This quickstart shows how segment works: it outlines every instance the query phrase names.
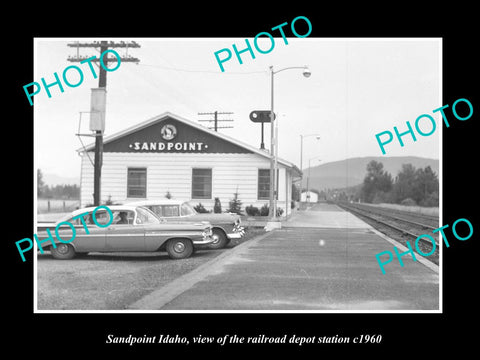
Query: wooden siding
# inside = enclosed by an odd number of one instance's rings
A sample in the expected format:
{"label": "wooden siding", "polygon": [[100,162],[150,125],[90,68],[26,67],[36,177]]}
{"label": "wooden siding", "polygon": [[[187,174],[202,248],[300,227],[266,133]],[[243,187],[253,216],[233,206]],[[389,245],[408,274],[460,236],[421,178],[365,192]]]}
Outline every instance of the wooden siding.
{"label": "wooden siding", "polygon": [[[233,194],[238,188],[239,198],[242,202],[242,207],[250,205],[260,207],[269,200],[257,200],[258,169],[269,169],[270,163],[268,159],[255,154],[200,154],[178,153],[174,155],[161,153],[103,153],[103,160],[101,184],[101,202],[103,203],[109,199],[114,202],[125,202],[139,200],[139,198],[127,198],[127,169],[131,167],[147,169],[147,200],[163,199],[168,190],[174,199],[189,201],[193,206],[201,202],[207,209],[212,209],[214,204],[214,198],[219,196],[224,212],[228,207],[229,201],[233,198]],[[192,168],[212,168],[212,199],[191,199]],[[93,203],[93,167],[85,153],[82,160],[81,179],[81,207]],[[287,203],[289,206],[291,195],[291,174],[279,163],[279,196],[278,207],[285,209],[285,197],[289,199]],[[90,157],[94,160],[94,153],[90,152]]]}

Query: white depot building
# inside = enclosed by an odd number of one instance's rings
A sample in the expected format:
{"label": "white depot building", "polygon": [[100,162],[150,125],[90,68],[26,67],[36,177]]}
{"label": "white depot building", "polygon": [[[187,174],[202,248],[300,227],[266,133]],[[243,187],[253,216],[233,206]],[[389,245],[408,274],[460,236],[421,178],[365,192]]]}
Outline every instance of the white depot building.
{"label": "white depot building", "polygon": [[301,193],[300,201],[303,202],[310,202],[314,203],[318,202],[318,194],[315,192],[309,191],[305,191]]}
{"label": "white depot building", "polygon": [[[264,204],[269,203],[270,173],[270,157],[269,153],[171,113],[165,113],[104,138],[103,159],[101,174],[101,203],[108,201],[125,203],[130,201],[164,199],[168,192],[173,199],[188,201],[194,206],[200,203],[206,208],[212,210],[216,197],[220,199],[223,212],[227,209],[234,193],[238,191],[238,198],[242,203],[242,211],[247,206],[252,205],[260,208]],[[291,212],[292,184],[301,178],[301,172],[294,164],[278,158],[277,207],[283,208],[283,217]],[[82,157],[81,174],[81,207],[93,204],[94,178],[94,143],[77,150]]]}

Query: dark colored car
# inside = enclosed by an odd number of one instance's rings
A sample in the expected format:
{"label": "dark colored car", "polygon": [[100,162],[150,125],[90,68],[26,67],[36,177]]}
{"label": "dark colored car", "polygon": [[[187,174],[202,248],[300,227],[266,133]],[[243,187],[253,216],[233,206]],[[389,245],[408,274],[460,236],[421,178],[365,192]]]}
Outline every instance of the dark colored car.
{"label": "dark colored car", "polygon": [[212,226],[212,232],[213,242],[207,246],[212,249],[224,248],[232,239],[240,239],[245,233],[244,229],[241,225],[241,220],[239,215],[230,213],[197,213],[193,207],[187,202],[178,200],[166,199],[160,199],[158,200],[148,200],[129,203],[129,205],[142,206],[147,208],[156,214],[160,219],[164,219],[168,222],[177,221],[189,221],[191,222],[206,221],[210,222]]}
{"label": "dark colored car", "polygon": [[[168,223],[160,220],[157,216],[147,209],[142,207],[123,205],[112,205],[107,207],[113,216],[105,209],[98,210],[95,214],[96,225],[92,215],[93,207],[76,210],[50,226],[46,224],[37,224],[37,235],[40,240],[47,238],[46,228],[50,229],[55,246],[48,241],[42,243],[42,248],[50,250],[52,256],[58,259],[71,259],[77,254],[84,254],[90,252],[147,252],[166,251],[170,258],[176,259],[187,258],[192,254],[196,246],[209,244],[213,242],[211,225],[205,221]],[[69,222],[75,227],[75,236],[70,243],[74,230],[67,223],[58,227],[58,235],[64,242],[59,241],[56,237],[55,227],[62,222]],[[83,213],[89,213],[83,217],[72,219]],[[85,229],[86,225],[88,233]]]}

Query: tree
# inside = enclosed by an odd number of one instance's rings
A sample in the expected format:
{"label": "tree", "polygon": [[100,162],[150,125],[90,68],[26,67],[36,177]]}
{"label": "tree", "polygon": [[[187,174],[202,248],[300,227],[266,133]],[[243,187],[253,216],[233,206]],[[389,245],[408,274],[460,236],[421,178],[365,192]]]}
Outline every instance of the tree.
{"label": "tree", "polygon": [[222,211],[221,202],[219,198],[217,197],[215,197],[215,200],[213,209],[214,213],[221,213]]}
{"label": "tree", "polygon": [[198,205],[194,206],[194,210],[198,213],[209,213],[209,211],[202,205],[204,204],[199,203]]}
{"label": "tree", "polygon": [[238,188],[234,194],[234,198],[229,202],[229,209],[226,211],[233,213],[237,213],[235,214],[241,215],[241,211],[242,201],[238,199]]}
{"label": "tree", "polygon": [[416,173],[416,185],[413,199],[414,198],[419,205],[426,206],[438,206],[439,187],[439,183],[437,175],[431,168],[432,167],[428,166],[423,169],[418,169]]}
{"label": "tree", "polygon": [[42,169],[37,169],[37,195],[38,197],[42,197],[44,195],[45,189],[45,184],[43,178],[43,174],[41,170]]}
{"label": "tree", "polygon": [[394,202],[399,203],[408,198],[414,199],[416,201],[414,194],[415,194],[416,190],[415,191],[417,173],[415,167],[411,164],[402,164],[402,168],[398,174],[395,183],[393,187],[393,194]]}
{"label": "tree", "polygon": [[383,170],[383,164],[372,159],[367,165],[367,175],[365,176],[361,192],[363,201],[369,203],[373,201],[377,193],[387,193],[391,191],[393,182],[392,177],[389,173]]}

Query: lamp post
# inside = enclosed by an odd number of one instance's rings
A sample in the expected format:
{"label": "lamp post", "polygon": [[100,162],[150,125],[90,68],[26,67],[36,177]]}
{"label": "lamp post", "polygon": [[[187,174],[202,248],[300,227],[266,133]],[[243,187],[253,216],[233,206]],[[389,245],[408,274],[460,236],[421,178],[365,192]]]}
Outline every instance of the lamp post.
{"label": "lamp post", "polygon": [[270,168],[270,178],[269,201],[269,216],[272,221],[276,221],[277,213],[276,184],[278,180],[276,174],[278,166],[278,155],[276,149],[278,149],[278,137],[275,136],[275,134],[278,130],[275,120],[274,115],[274,75],[282,71],[293,69],[303,69],[303,74],[306,78],[310,77],[311,73],[306,65],[302,67],[289,67],[274,71],[273,65],[269,67],[271,76],[271,109],[270,113],[271,123],[271,135]]}
{"label": "lamp post", "polygon": [[[300,140],[301,138],[300,145],[300,169],[303,173],[303,139],[309,137],[315,136],[318,141],[320,138],[319,134],[300,134]],[[300,191],[300,195],[301,193],[301,189],[303,186],[303,175],[302,177],[301,186]]]}
{"label": "lamp post", "polygon": [[303,170],[303,139],[309,137],[315,136],[318,141],[320,139],[320,135],[318,134],[309,134],[303,135],[305,134],[300,134],[300,140],[301,138],[300,147],[301,147],[300,152],[300,170]]}
{"label": "lamp post", "polygon": [[[317,156],[309,159],[309,164],[307,180],[307,185],[306,200],[308,200],[307,203],[310,203],[310,195],[309,184],[310,172],[311,164],[311,160],[316,159],[319,157]],[[318,161],[321,161],[321,159],[318,159]]]}

